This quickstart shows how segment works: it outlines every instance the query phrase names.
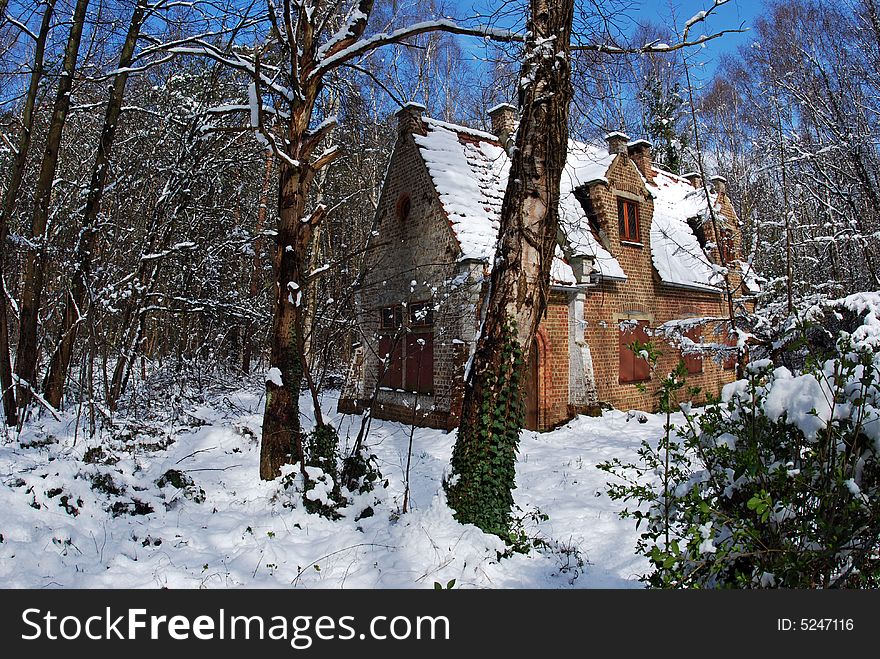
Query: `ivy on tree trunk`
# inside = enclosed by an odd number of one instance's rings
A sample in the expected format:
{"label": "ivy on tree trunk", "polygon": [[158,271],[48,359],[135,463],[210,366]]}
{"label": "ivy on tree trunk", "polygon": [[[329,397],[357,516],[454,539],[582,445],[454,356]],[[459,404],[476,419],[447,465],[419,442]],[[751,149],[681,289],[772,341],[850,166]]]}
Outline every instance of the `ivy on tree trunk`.
{"label": "ivy on tree trunk", "polygon": [[499,245],[490,280],[484,322],[466,383],[460,427],[452,458],[453,475],[447,485],[448,500],[458,519],[505,538],[509,536],[516,453],[523,420],[522,381],[520,375],[526,368],[523,356],[528,354],[548,302],[550,270],[557,243],[560,178],[566,161],[568,138],[568,112],[571,95],[569,54],[574,0],[531,0],[529,27],[521,73],[520,98],[521,118],[511,158],[511,171],[501,211]]}

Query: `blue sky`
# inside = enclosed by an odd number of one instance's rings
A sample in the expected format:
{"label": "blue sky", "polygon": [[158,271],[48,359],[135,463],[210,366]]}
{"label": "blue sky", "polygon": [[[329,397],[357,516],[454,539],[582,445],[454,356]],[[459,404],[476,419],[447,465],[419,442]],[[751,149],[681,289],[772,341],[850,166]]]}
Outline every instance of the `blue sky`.
{"label": "blue sky", "polygon": [[[709,8],[713,0],[628,0],[629,8],[621,14],[624,18],[620,25],[621,29],[626,32],[631,32],[637,24],[653,23],[680,29],[686,21],[700,11]],[[728,3],[718,8],[702,28],[696,29],[697,34],[739,28],[744,24],[749,28],[763,11],[764,0],[729,0]],[[735,52],[737,48],[754,38],[754,32],[742,34],[730,34],[712,42],[700,51],[700,57],[705,62],[704,75],[709,76],[714,69],[719,56],[725,53]],[[497,8],[502,0],[446,0],[455,8],[458,15],[465,16],[471,13],[473,7],[482,8]]]}

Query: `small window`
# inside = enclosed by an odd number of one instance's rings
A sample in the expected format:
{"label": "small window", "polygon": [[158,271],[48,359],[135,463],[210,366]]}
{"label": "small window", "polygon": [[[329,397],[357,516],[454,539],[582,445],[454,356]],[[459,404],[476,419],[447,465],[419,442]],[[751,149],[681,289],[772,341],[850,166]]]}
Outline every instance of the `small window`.
{"label": "small window", "polygon": [[648,320],[639,320],[637,324],[627,329],[621,329],[619,337],[619,383],[633,383],[646,381],[650,379],[650,365],[647,360],[635,354],[629,347],[633,342],[647,343],[650,339],[647,333]]}
{"label": "small window", "polygon": [[400,306],[393,306],[391,307],[385,307],[380,310],[380,326],[382,330],[396,329],[402,326],[402,312]]}
{"label": "small window", "polygon": [[402,222],[408,220],[411,208],[411,196],[407,193],[401,193],[396,203],[396,216],[398,220]]}
{"label": "small window", "polygon": [[[701,354],[695,353],[685,354],[682,357],[689,374],[698,374],[703,372],[703,358]],[[683,336],[698,344],[702,342],[700,326],[698,326],[684,332]]]}
{"label": "small window", "polygon": [[622,199],[618,199],[618,212],[620,239],[623,242],[632,242],[636,243],[640,242],[640,233],[638,204],[633,201]]}
{"label": "small window", "polygon": [[704,223],[699,218],[695,217],[688,220],[688,223],[698,241],[701,248],[705,250],[708,243]]}
{"label": "small window", "polygon": [[429,304],[421,303],[419,304],[413,304],[409,306],[410,314],[410,327],[432,327],[434,323],[433,312],[433,307]]}

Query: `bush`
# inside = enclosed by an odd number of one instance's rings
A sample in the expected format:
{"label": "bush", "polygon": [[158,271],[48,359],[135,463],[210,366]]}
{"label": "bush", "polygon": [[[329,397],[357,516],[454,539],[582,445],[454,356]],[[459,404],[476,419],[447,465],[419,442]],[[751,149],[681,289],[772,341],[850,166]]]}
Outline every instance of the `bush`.
{"label": "bush", "polygon": [[[878,295],[870,306],[849,298],[814,309],[783,336],[784,352],[798,354],[803,367],[794,372],[765,358],[748,365],[745,378],[725,388],[723,400],[696,415],[683,405],[685,424],[670,428],[656,448],[644,443],[636,463],[607,462],[602,468],[625,479],[623,484],[611,486],[608,493],[615,499],[638,502],[640,507],[620,513],[646,525],[636,549],[649,559],[652,570],[642,578],[653,587],[787,587],[791,588],[876,587],[880,584],[880,463],[880,352],[878,348]],[[858,315],[859,323],[850,324],[851,332],[838,326],[845,312]]]}

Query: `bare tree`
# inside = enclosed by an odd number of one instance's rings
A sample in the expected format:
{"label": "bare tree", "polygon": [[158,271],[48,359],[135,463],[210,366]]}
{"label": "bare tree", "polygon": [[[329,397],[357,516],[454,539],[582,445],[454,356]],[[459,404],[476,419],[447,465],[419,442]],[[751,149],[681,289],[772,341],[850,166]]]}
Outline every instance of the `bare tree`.
{"label": "bare tree", "polygon": [[77,244],[75,249],[77,262],[66,300],[56,348],[51,357],[44,391],[44,395],[49,404],[57,408],[61,405],[63,390],[70,364],[78,329],[86,302],[87,280],[91,268],[92,254],[96,224],[107,179],[110,155],[116,135],[128,76],[142,25],[146,16],[148,0],[137,0],[119,58],[118,67],[111,86],[102,130],[93,168]]}
{"label": "bare tree", "polygon": [[[13,385],[9,331],[5,285],[4,266],[6,259],[6,241],[9,222],[15,210],[24,175],[32,137],[36,99],[43,73],[46,42],[48,38],[56,0],[49,0],[44,9],[39,31],[36,36],[33,65],[22,111],[20,132],[13,159],[7,187],[0,210],[0,287],[4,288],[0,293],[0,386],[3,390],[3,406],[6,422],[11,425],[17,425],[17,410]],[[5,1],[0,15],[5,14],[6,0]]]}
{"label": "bare tree", "polygon": [[35,377],[38,358],[38,344],[37,339],[38,319],[45,278],[47,230],[53,186],[60,153],[62,134],[71,102],[71,92],[89,0],[77,0],[64,53],[62,74],[59,81],[35,192],[35,200],[30,229],[30,236],[35,245],[27,253],[21,299],[20,327],[15,366],[18,382],[18,404],[20,409],[31,400],[31,392],[35,390]]}

